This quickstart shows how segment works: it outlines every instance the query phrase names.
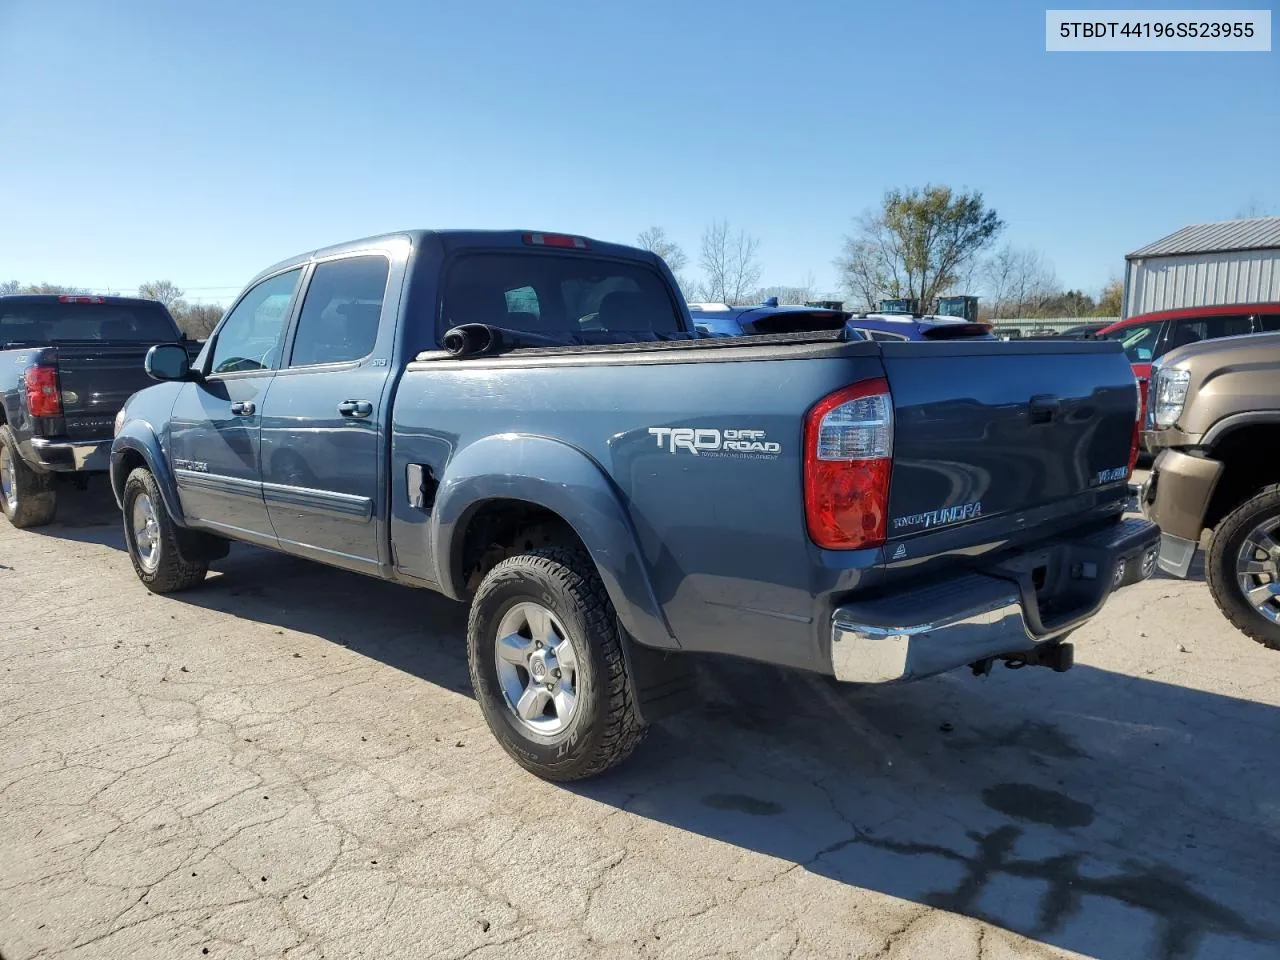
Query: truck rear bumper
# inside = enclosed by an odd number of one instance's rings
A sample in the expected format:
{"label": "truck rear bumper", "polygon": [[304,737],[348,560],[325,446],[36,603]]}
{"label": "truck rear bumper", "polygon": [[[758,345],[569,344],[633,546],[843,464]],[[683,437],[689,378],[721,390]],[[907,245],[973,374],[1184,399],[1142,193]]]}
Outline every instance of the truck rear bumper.
{"label": "truck rear bumper", "polygon": [[[1007,655],[1024,654],[1059,642],[1097,613],[1113,590],[1149,578],[1155,570],[1160,541],[1158,527],[1144,520],[1130,519],[1079,539],[1056,542],[1010,559],[992,571],[968,573],[889,597],[837,607],[831,619],[831,653],[834,676],[841,681],[872,684],[919,679],[972,663]],[[1065,614],[1048,618],[1038,598],[1036,582],[1058,584],[1056,605],[1065,607]]]}
{"label": "truck rear bumper", "polygon": [[96,472],[109,470],[112,439],[78,442],[50,440],[35,437],[24,446],[23,455],[35,469],[45,472]]}

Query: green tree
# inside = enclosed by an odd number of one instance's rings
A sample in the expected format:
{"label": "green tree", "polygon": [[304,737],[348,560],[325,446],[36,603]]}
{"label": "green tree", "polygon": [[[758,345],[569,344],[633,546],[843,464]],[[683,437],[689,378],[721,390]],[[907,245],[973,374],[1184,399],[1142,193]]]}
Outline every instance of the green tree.
{"label": "green tree", "polygon": [[917,299],[925,310],[938,295],[954,287],[1005,226],[994,209],[986,208],[981,192],[957,192],[945,185],[927,185],[922,188],[888,190],[878,210],[867,211],[858,219],[855,234],[846,237],[843,254],[835,263],[848,290],[871,307],[882,297]]}
{"label": "green tree", "polygon": [[1119,279],[1112,279],[1104,286],[1097,304],[1095,315],[1107,317],[1121,317],[1123,306],[1123,281]]}

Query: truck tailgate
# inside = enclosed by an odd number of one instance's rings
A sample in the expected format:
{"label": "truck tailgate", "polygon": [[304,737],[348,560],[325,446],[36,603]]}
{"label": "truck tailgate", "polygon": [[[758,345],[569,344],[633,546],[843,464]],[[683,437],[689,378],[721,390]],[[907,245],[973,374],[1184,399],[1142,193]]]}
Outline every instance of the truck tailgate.
{"label": "truck tailgate", "polygon": [[894,452],[886,536],[890,541],[946,527],[983,524],[987,520],[1031,510],[1037,519],[1054,513],[1045,508],[1059,503],[1064,510],[1077,508],[1082,496],[1104,487],[1125,484],[1138,404],[1136,384],[1130,365],[1117,344],[1086,341],[1019,343],[994,340],[938,343],[882,344],[884,363],[895,407]]}
{"label": "truck tailgate", "polygon": [[151,343],[132,341],[60,342],[56,347],[59,386],[62,394],[66,437],[73,440],[109,439],[112,435],[114,417],[129,396],[152,383],[145,372],[143,362]]}

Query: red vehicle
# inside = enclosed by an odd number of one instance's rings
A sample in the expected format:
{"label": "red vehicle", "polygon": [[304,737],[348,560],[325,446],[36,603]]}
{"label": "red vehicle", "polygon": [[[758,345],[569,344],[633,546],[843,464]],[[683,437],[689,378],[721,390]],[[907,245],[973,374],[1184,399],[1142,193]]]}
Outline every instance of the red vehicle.
{"label": "red vehicle", "polygon": [[1141,397],[1141,419],[1145,422],[1147,392],[1152,362],[1173,349],[1202,340],[1280,330],[1280,302],[1269,303],[1189,307],[1136,315],[1117,322],[1098,331],[1097,336],[1121,341],[1138,380]]}

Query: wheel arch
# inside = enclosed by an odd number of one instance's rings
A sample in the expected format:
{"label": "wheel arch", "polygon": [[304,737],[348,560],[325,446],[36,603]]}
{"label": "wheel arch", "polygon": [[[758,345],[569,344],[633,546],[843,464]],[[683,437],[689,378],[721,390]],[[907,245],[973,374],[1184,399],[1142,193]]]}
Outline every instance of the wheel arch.
{"label": "wheel arch", "polygon": [[122,506],[124,487],[130,473],[139,466],[146,468],[155,478],[167,511],[177,526],[185,526],[185,520],[173,475],[165,458],[159,441],[150,425],[139,419],[128,422],[113,442],[110,460],[110,482],[117,504]]}
{"label": "wheel arch", "polygon": [[456,600],[466,600],[478,553],[494,542],[493,533],[510,537],[534,528],[560,526],[584,547],[596,567],[624,628],[634,639],[648,646],[673,649],[678,647],[655,595],[632,524],[610,479],[601,467],[580,450],[551,438],[508,434],[485,438],[465,448],[450,462],[438,490],[431,521],[432,552],[442,591]]}

